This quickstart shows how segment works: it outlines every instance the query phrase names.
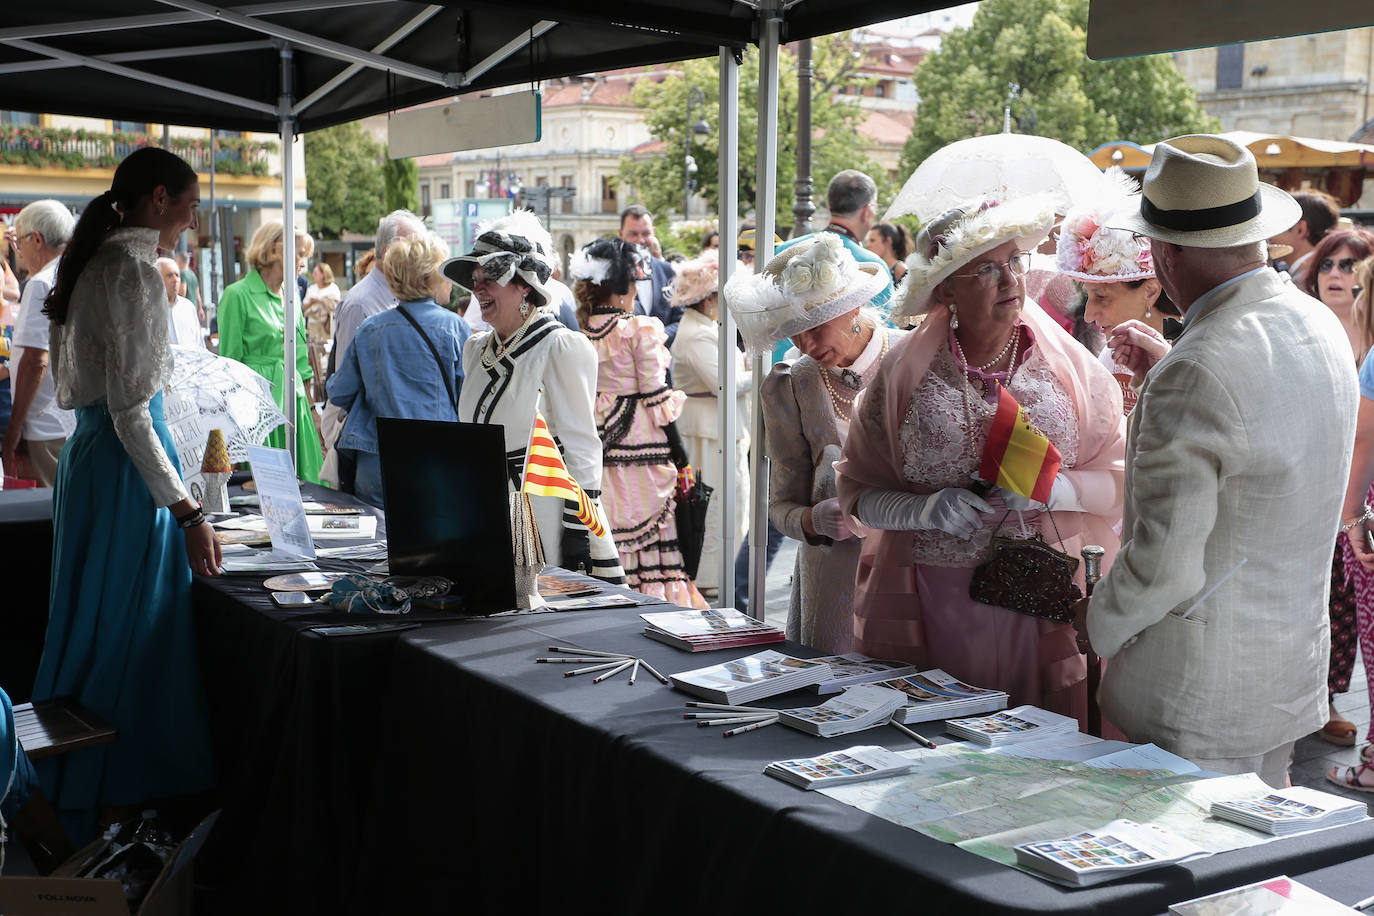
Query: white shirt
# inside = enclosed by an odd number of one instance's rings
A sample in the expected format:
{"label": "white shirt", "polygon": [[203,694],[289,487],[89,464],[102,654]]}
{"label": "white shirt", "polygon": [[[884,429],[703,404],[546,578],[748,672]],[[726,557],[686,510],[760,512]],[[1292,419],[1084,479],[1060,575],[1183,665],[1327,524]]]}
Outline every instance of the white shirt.
{"label": "white shirt", "polygon": [[198,315],[195,305],[185,297],[178,296],[175,303],[169,307],[169,344],[182,346],[205,347],[204,333],[199,323]]}
{"label": "white shirt", "polygon": [[145,228],[119,228],[106,236],[76,281],[65,324],[51,326],[51,367],[59,405],[68,408],[107,405],[115,432],[158,506],[166,506],[189,497],[179,474],[173,466],[152,423],[148,403],[164,386],[172,370],[166,286],[155,264],[158,231]]}
{"label": "white shirt", "polygon": [[[20,309],[13,336],[14,352],[11,364],[16,369],[26,349],[49,351],[49,320],[42,310],[46,299],[52,287],[60,258],[54,258],[29,279],[22,294]],[[75,419],[71,411],[61,409],[57,404],[51,365],[44,373],[24,423],[23,438],[27,440],[46,441],[65,439],[75,430]]]}

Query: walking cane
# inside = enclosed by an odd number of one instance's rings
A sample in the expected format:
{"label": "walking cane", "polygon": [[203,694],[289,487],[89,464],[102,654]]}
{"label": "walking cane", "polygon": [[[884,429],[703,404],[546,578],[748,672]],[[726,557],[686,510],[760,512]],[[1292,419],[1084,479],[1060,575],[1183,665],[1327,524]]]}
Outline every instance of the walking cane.
{"label": "walking cane", "polygon": [[[1101,660],[1092,649],[1085,650],[1087,656],[1088,732],[1095,737],[1102,738],[1101,712],[1098,701],[1098,695],[1101,679]],[[1095,584],[1101,579],[1101,562],[1105,549],[1096,545],[1086,545],[1080,550],[1085,566],[1086,597],[1091,598]]]}

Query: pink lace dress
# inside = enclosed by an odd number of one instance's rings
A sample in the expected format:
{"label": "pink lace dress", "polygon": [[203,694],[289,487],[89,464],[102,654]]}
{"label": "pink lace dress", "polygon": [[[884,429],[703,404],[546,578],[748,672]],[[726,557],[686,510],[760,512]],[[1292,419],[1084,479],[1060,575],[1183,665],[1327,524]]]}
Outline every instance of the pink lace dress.
{"label": "pink lace dress", "polygon": [[671,360],[662,323],[654,317],[623,314],[617,315],[593,315],[583,331],[594,345],[599,361],[595,416],[603,446],[602,499],[630,588],[684,607],[704,608],[708,606],[684,571],[677,535],[674,495],[677,477],[663,427],[679,417],[687,396],[666,385],[666,373]]}

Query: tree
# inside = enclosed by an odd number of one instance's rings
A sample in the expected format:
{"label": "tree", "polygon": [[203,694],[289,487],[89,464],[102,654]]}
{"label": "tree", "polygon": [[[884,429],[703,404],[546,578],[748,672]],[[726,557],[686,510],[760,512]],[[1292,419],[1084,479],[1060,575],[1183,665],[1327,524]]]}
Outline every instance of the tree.
{"label": "tree", "polygon": [[383,176],[384,147],[354,122],[310,132],[304,136],[306,171],[311,203],[307,218],[308,230],[317,237],[338,239],[345,230],[371,234],[386,211]]}
{"label": "tree", "polygon": [[417,212],[419,208],[418,187],[418,166],[413,159],[393,159],[386,155],[383,164],[383,174],[385,189],[385,212],[401,209]]}
{"label": "tree", "polygon": [[933,152],[952,141],[1000,131],[1009,91],[1017,94],[1011,109],[1023,132],[1052,137],[1084,152],[1108,141],[1126,140],[1144,144],[1183,133],[1217,131],[1221,125],[1197,105],[1196,95],[1167,54],[1098,62],[1086,56],[1087,0],[983,0],[969,28],[953,30],[917,68],[913,76],[921,99],[920,114],[902,153],[902,172],[909,173]]}
{"label": "tree", "polygon": [[[710,58],[683,62],[677,72],[660,81],[644,79],[636,83],[631,98],[643,110],[651,135],[665,147],[660,154],[622,159],[619,186],[632,189],[632,196],[660,217],[682,209],[686,178],[684,164],[688,93],[691,87],[702,88],[707,104],[693,109],[692,122],[704,119],[712,130],[706,135],[691,134],[691,153],[699,169],[695,177],[700,194],[717,210],[719,202],[719,112],[717,104],[718,59]],[[823,203],[825,185],[836,172],[846,168],[857,168],[873,176],[882,197],[888,183],[883,169],[857,151],[862,145],[856,129],[865,111],[836,93],[841,86],[860,86],[866,83],[857,75],[863,57],[846,33],[813,40],[812,126],[812,173],[818,199]],[[786,45],[780,51],[779,115],[775,221],[780,230],[792,225],[797,128],[796,56]],[[738,169],[740,216],[753,210],[758,191],[757,167],[758,55],[755,48],[748,48],[740,70]]]}

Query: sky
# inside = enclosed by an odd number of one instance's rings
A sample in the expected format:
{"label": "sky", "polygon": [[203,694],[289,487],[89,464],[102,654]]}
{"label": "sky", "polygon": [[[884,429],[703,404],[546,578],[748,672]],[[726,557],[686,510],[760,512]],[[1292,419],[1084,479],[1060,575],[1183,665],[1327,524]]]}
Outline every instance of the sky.
{"label": "sky", "polygon": [[872,33],[905,37],[914,37],[930,29],[934,28],[946,31],[956,27],[964,27],[969,26],[979,3],[973,2],[929,13],[918,14],[887,22],[875,24],[864,31]]}

